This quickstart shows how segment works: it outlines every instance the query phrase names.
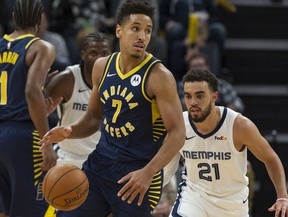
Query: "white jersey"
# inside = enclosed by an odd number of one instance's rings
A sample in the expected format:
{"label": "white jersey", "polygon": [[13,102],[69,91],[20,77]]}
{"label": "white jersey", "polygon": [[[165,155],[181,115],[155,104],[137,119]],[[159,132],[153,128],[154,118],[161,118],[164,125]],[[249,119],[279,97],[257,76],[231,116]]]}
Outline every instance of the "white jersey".
{"label": "white jersey", "polygon": [[[179,154],[164,168],[165,175],[170,176],[174,173],[177,168],[181,154],[185,161],[186,175],[184,178],[187,186],[197,192],[212,203],[225,208],[230,209],[237,208],[237,201],[240,207],[242,207],[246,201],[248,196],[248,177],[246,176],[247,166],[247,148],[240,152],[236,150],[233,141],[233,126],[235,118],[240,114],[228,108],[219,106],[221,114],[221,119],[219,123],[211,133],[204,135],[198,132],[189,115],[188,111],[183,112],[186,129],[186,140],[184,146],[180,149]],[[166,176],[165,180],[168,181]]]}
{"label": "white jersey", "polygon": [[194,187],[210,195],[223,197],[239,192],[248,186],[248,178],[246,177],[247,167],[247,149],[241,152],[237,151],[233,142],[233,127],[234,121],[238,114],[232,110],[220,106],[221,119],[217,127],[211,133],[204,135],[198,132],[190,119],[187,111],[183,113],[186,127],[186,141],[180,152],[182,156],[185,160],[185,164],[187,172],[187,178],[192,182]]}
{"label": "white jersey", "polygon": [[[73,92],[70,99],[66,102],[57,107],[57,111],[59,118],[58,125],[65,126],[70,124],[74,122],[81,116],[82,116],[87,109],[90,96],[91,92],[91,88],[84,82],[79,65],[74,65],[66,68],[73,72],[72,73],[75,79],[74,85]],[[88,155],[94,150],[100,138],[100,130],[94,134],[86,138],[80,139],[67,139],[59,143],[60,150],[57,153],[59,158],[57,162],[59,164],[68,163],[72,163],[81,168],[83,162],[87,159]]]}

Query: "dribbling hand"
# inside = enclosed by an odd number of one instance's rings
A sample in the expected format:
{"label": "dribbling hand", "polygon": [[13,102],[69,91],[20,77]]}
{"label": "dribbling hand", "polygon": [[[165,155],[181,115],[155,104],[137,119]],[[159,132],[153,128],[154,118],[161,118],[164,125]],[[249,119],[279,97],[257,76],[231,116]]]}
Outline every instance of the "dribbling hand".
{"label": "dribbling hand", "polygon": [[50,144],[43,148],[41,149],[43,158],[43,161],[41,165],[40,166],[42,170],[47,171],[56,165],[57,155],[53,148],[52,144]]}
{"label": "dribbling hand", "polygon": [[42,140],[39,141],[39,143],[41,146],[41,150],[45,148],[46,148],[46,146],[50,145],[53,143],[57,143],[62,141],[67,138],[71,134],[72,130],[72,128],[70,127],[55,127],[49,131],[43,136]]}

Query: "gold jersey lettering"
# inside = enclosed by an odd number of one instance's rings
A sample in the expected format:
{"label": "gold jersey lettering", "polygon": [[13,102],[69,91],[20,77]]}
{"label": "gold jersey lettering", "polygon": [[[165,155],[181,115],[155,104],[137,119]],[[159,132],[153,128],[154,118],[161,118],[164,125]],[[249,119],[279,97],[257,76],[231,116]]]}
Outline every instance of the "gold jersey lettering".
{"label": "gold jersey lettering", "polygon": [[18,59],[19,55],[19,54],[9,51],[11,52],[4,52],[0,54],[0,63],[10,63],[14,65],[15,65]]}
{"label": "gold jersey lettering", "polygon": [[110,97],[108,91],[106,89],[103,93],[103,95],[106,101],[109,97]]}
{"label": "gold jersey lettering", "polygon": [[103,96],[104,98],[101,97],[100,99],[103,104],[106,104],[106,102],[110,97],[115,95],[122,96],[128,104],[130,109],[132,109],[139,105],[137,104],[139,103],[132,103],[134,102],[128,103],[133,99],[134,95],[132,92],[129,92],[127,93],[128,90],[126,86],[124,89],[121,89],[121,85],[116,86],[118,87],[112,86],[110,86],[110,91],[109,89],[104,91],[103,92]]}
{"label": "gold jersey lettering", "polygon": [[110,89],[110,95],[113,96],[115,95],[115,86],[111,86]]}
{"label": "gold jersey lettering", "polygon": [[121,85],[118,85],[117,90],[117,95],[120,95]]}
{"label": "gold jersey lettering", "polygon": [[105,125],[105,129],[109,134],[109,124],[107,124]]}
{"label": "gold jersey lettering", "polygon": [[2,57],[3,61],[3,63],[7,63],[7,52],[4,52]]}
{"label": "gold jersey lettering", "polygon": [[113,138],[115,136],[114,133],[114,128],[113,127],[109,127],[110,131],[110,134]]}
{"label": "gold jersey lettering", "polygon": [[133,93],[130,92],[125,98],[125,99],[128,103],[133,97],[134,96]]}
{"label": "gold jersey lettering", "polygon": [[[104,127],[106,132],[112,137],[114,137],[119,138],[128,136],[129,134],[135,130],[135,128],[130,122],[122,123],[123,124],[118,123],[117,118],[117,117],[121,112],[123,108],[123,104],[127,103],[126,107],[128,106],[130,110],[138,106],[138,102],[133,102],[134,95],[127,87],[123,87],[120,85],[116,86],[111,86],[102,92],[102,96],[100,99],[103,104],[106,104],[108,100],[110,101],[111,99],[111,104],[114,109],[115,106],[115,109],[114,114],[111,114],[112,120],[108,122],[108,121],[105,117],[103,120]],[[122,100],[118,98],[122,97]],[[117,125],[117,127],[113,126]]]}
{"label": "gold jersey lettering", "polygon": [[121,138],[122,137],[120,133],[120,129],[119,128],[115,128],[115,133],[117,138]]}
{"label": "gold jersey lettering", "polygon": [[129,122],[128,122],[123,126],[119,127],[115,127],[115,128],[109,125],[107,122],[106,117],[103,121],[103,123],[105,126],[105,131],[110,134],[111,137],[114,137],[121,138],[123,135],[124,137],[129,135],[129,133],[134,131],[135,127]]}
{"label": "gold jersey lettering", "polygon": [[20,55],[14,52],[13,53],[11,60],[11,62],[14,66],[15,65],[18,59],[19,56]]}
{"label": "gold jersey lettering", "polygon": [[131,132],[133,132],[135,128],[130,122],[127,122],[125,125],[126,128]]}
{"label": "gold jersey lettering", "polygon": [[105,104],[107,102],[101,97],[100,99],[103,104]]}
{"label": "gold jersey lettering", "polygon": [[126,86],[121,93],[120,96],[125,97],[127,90]]}
{"label": "gold jersey lettering", "polygon": [[125,127],[123,126],[120,128],[123,135],[125,136],[129,135],[128,134]]}
{"label": "gold jersey lettering", "polygon": [[138,107],[138,103],[129,103],[129,108],[132,109],[136,107],[137,105]]}

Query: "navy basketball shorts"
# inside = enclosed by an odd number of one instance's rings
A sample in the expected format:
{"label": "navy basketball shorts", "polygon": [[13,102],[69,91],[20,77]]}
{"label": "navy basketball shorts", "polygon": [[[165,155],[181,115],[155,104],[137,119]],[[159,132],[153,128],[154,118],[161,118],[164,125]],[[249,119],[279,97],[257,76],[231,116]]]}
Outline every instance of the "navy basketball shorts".
{"label": "navy basketball shorts", "polygon": [[40,168],[40,165],[43,161],[41,152],[38,145],[39,137],[32,124],[30,123],[6,122],[0,122],[0,200],[2,212],[9,216],[34,217],[44,217],[48,206],[47,202],[46,202],[42,193],[42,182],[44,174]]}
{"label": "navy basketball shorts", "polygon": [[90,187],[89,190],[89,194],[85,202],[78,208],[72,211],[58,211],[57,217],[105,217],[112,212],[114,217],[149,217],[159,201],[162,193],[163,173],[162,171],[158,172],[154,177],[150,186],[146,193],[141,206],[137,205],[139,197],[136,197],[132,203],[128,205],[127,200],[122,202],[121,197],[116,196],[118,192],[124,185],[116,183],[121,178],[131,172],[144,167],[147,162],[143,163],[132,162],[126,163],[112,162],[106,158],[100,156],[94,151],[83,165],[83,170],[86,174],[89,180]]}

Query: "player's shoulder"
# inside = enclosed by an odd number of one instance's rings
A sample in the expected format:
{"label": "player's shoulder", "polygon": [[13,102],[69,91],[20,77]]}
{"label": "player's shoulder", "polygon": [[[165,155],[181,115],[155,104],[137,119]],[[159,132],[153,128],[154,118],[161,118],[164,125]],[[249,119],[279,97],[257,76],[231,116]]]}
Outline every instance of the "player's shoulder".
{"label": "player's shoulder", "polygon": [[[93,72],[95,73],[96,71],[98,75],[99,71],[103,72],[105,67],[108,63],[109,59],[110,59],[111,55],[104,57],[99,57],[94,63],[93,70],[92,74]],[[101,72],[100,74],[102,74]]]}
{"label": "player's shoulder", "polygon": [[239,114],[235,119],[234,126],[234,131],[238,133],[243,133],[244,135],[253,131],[256,127],[254,123],[247,117],[242,115],[243,114]]}
{"label": "player's shoulder", "polygon": [[42,52],[40,51],[47,52],[47,56],[50,52],[55,52],[56,50],[55,46],[48,42],[44,40],[39,38],[35,38],[35,42],[34,40],[29,47],[29,50],[35,49],[36,50]]}
{"label": "player's shoulder", "polygon": [[102,65],[103,66],[104,65],[105,66],[110,58],[112,54],[104,57],[100,57],[96,60],[94,64],[97,65]]}
{"label": "player's shoulder", "polygon": [[74,84],[75,80],[75,78],[72,71],[68,68],[67,68],[64,70],[59,72],[54,75],[52,74],[55,72],[53,72],[50,74],[48,74],[49,81],[47,85],[48,86],[47,88],[51,87],[49,86],[62,85],[67,85]]}
{"label": "player's shoulder", "polygon": [[174,79],[172,72],[160,61],[158,62],[156,62],[151,70],[151,74],[157,76],[164,78],[167,77],[167,78],[171,78],[173,77]]}
{"label": "player's shoulder", "polygon": [[66,69],[58,73],[55,77],[56,79],[63,80],[63,82],[65,81],[67,82],[74,81],[74,75],[72,71],[70,70],[72,69],[67,68]]}

